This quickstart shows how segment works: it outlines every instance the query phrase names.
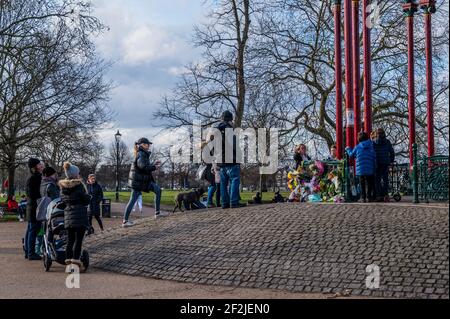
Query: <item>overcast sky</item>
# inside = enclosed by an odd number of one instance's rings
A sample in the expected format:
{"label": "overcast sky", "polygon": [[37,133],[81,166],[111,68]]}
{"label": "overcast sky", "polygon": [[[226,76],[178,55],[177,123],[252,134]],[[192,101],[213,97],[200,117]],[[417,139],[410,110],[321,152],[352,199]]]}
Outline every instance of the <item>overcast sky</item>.
{"label": "overcast sky", "polygon": [[107,60],[111,60],[114,64],[107,75],[108,79],[113,81],[115,87],[112,91],[110,105],[116,115],[109,129],[101,131],[100,135],[106,146],[112,141],[114,133],[119,129],[125,141],[130,145],[139,137],[146,136],[157,144],[163,143],[165,138],[155,135],[160,129],[161,123],[152,118],[152,113],[158,108],[163,94],[169,93],[177,81],[177,77],[184,65],[197,59],[199,54],[191,45],[194,24],[199,24],[204,17],[205,10],[201,5],[202,0],[92,0],[94,7],[94,14],[111,29],[95,40],[99,54]]}

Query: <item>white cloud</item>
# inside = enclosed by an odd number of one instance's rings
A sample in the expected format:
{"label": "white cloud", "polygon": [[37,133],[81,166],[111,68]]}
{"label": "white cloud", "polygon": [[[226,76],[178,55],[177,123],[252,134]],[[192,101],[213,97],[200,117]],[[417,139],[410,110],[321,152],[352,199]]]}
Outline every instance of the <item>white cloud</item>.
{"label": "white cloud", "polygon": [[122,43],[123,54],[125,63],[133,65],[151,62],[159,59],[176,57],[181,52],[185,51],[184,44],[176,35],[172,34],[161,28],[155,26],[145,25],[146,26],[141,26],[129,33]]}

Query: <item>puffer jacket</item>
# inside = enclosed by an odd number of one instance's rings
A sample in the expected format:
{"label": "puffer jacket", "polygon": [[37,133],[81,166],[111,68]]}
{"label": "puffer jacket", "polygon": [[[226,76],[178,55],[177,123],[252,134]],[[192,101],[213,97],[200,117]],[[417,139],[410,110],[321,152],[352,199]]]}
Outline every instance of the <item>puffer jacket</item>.
{"label": "puffer jacket", "polygon": [[61,189],[62,196],[61,197],[62,200],[66,205],[64,212],[64,223],[66,228],[74,228],[89,227],[87,208],[90,202],[91,197],[87,193],[86,188],[81,179],[64,179],[59,182]]}
{"label": "puffer jacket", "polygon": [[150,183],[154,182],[154,179],[151,173],[156,170],[156,166],[150,163],[149,159],[151,152],[146,151],[140,147],[139,148],[138,153],[134,161],[131,166],[128,181],[128,186],[134,190],[145,192],[150,192]]}
{"label": "puffer jacket", "polygon": [[27,204],[26,209],[26,220],[30,222],[37,222],[36,218],[37,200],[41,197],[40,192],[40,188],[42,177],[41,173],[36,172],[31,175],[28,179],[26,183]]}
{"label": "puffer jacket", "polygon": [[60,190],[57,184],[56,180],[50,177],[43,177],[41,182],[40,191],[41,197],[43,197],[47,196],[52,200],[53,200],[60,197]]}
{"label": "puffer jacket", "polygon": [[96,183],[87,185],[88,194],[91,196],[91,200],[89,206],[89,215],[95,216],[99,216],[100,214],[100,204],[103,199],[103,191],[101,185],[100,185],[96,182]]}
{"label": "puffer jacket", "polygon": [[391,143],[387,138],[379,138],[375,140],[373,144],[377,159],[377,164],[382,165],[388,165],[393,162],[394,162],[395,158],[395,153]]}
{"label": "puffer jacket", "polygon": [[373,143],[370,139],[365,141],[361,142],[353,149],[347,149],[348,155],[352,158],[356,158],[356,175],[358,176],[371,175],[375,175],[376,165],[376,155],[373,147]]}

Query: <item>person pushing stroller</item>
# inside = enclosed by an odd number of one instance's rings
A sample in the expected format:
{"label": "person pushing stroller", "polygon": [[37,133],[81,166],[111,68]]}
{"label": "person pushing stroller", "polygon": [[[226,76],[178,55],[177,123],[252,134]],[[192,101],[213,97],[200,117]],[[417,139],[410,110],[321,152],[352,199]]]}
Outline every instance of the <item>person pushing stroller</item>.
{"label": "person pushing stroller", "polygon": [[90,203],[92,197],[88,194],[86,186],[84,185],[80,176],[80,171],[78,167],[67,162],[63,165],[66,179],[60,181],[59,183],[62,195],[61,198],[65,205],[64,212],[64,226],[67,230],[67,235],[68,239],[66,249],[66,265],[74,264],[81,267],[82,263],[80,259],[82,250],[82,245],[85,233],[89,226],[87,207]]}

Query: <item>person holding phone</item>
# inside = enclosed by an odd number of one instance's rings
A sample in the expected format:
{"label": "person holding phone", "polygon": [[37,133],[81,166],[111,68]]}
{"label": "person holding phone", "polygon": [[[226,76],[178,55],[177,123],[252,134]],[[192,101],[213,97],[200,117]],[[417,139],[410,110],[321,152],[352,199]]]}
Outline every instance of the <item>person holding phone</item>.
{"label": "person holding phone", "polygon": [[147,138],[143,137],[138,140],[135,144],[134,151],[134,160],[131,166],[129,177],[128,186],[132,189],[130,199],[125,209],[122,227],[130,227],[134,225],[134,223],[128,219],[135,204],[142,192],[153,192],[155,195],[155,219],[167,215],[161,212],[160,208],[161,196],[161,188],[156,183],[153,177],[152,172],[160,168],[162,163],[158,160],[151,164],[149,158],[151,153],[150,148],[152,144]]}

